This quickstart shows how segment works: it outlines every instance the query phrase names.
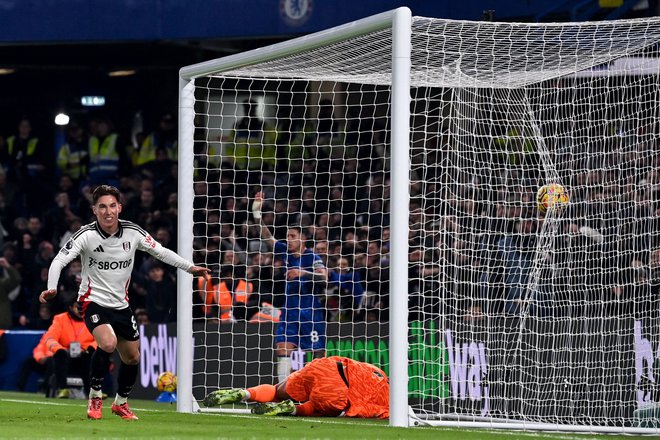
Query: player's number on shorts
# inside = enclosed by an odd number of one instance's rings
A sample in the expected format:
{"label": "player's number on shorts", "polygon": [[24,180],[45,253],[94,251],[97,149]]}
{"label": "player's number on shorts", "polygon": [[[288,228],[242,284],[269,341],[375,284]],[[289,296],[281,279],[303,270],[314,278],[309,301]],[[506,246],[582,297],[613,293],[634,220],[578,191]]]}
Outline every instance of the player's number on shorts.
{"label": "player's number on shorts", "polygon": [[135,317],[136,316],[131,316],[132,327],[135,332],[137,332],[138,328],[137,323]]}
{"label": "player's number on shorts", "polygon": [[319,331],[313,330],[310,334],[310,339],[312,343],[314,343],[318,342],[320,338],[318,332]]}

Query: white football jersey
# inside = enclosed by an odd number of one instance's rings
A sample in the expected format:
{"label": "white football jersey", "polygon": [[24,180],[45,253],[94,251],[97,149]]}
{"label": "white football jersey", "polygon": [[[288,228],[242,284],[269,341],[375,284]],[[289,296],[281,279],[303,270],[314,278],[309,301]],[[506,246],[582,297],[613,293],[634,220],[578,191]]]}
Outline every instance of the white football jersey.
{"label": "white football jersey", "polygon": [[128,307],[128,296],[127,292],[137,250],[145,251],[163,262],[187,271],[194,265],[160,244],[143,229],[130,221],[119,220],[119,230],[111,237],[95,222],[84,226],[62,247],[50,266],[48,281],[48,289],[56,289],[62,269],[79,255],[82,263],[82,280],[79,288],[78,301],[91,301],[108,308],[121,309]]}

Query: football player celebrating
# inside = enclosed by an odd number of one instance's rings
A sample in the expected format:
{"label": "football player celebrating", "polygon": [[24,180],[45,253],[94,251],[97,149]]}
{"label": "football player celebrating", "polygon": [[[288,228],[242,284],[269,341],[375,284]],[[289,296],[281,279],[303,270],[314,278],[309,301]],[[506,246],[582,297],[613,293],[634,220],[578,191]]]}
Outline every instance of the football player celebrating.
{"label": "football player celebrating", "polygon": [[93,192],[93,211],[96,221],[83,227],[62,247],[50,266],[47,287],[40,295],[39,301],[44,303],[57,295],[57,286],[61,271],[70,262],[80,255],[83,267],[78,299],[82,304],[85,323],[98,345],[91,359],[90,372],[90,390],[87,414],[90,419],[102,419],[102,383],[108,370],[111,354],[117,349],[121,362],[118,373],[118,389],[111,411],[124,419],[133,420],[137,419],[126,402],[137,377],[140,352],[138,326],[128,302],[127,291],[137,249],[145,251],[162,261],[197,276],[205,275],[210,270],[195,265],[164,247],[156,241],[143,229],[134,223],[118,219],[122,210],[121,195],[118,189],[112,186],[100,185]]}

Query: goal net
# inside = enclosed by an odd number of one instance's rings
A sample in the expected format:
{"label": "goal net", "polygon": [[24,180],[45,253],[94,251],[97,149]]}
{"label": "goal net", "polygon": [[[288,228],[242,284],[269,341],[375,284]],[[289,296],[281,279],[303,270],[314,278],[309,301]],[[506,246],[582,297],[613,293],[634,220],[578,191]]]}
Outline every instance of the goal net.
{"label": "goal net", "polygon": [[[658,139],[660,19],[554,24],[471,22],[409,16],[404,8],[299,39],[181,69],[181,101],[179,250],[213,271],[210,279],[179,280],[179,410],[196,410],[206,394],[216,389],[272,384],[319,356],[338,355],[372,363],[390,375],[392,425],[428,424],[605,432],[657,432],[660,414],[660,328],[658,294],[660,259],[660,155]],[[535,199],[539,187],[553,182],[563,186],[571,198],[566,208],[540,213]],[[241,403],[224,409],[247,410]],[[301,265],[307,274],[294,273]]]}

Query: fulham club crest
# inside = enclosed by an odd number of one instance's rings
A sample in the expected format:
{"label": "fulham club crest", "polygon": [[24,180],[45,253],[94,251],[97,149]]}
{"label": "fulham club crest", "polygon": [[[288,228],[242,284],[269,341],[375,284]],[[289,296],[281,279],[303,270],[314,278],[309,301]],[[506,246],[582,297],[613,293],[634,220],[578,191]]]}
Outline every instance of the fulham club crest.
{"label": "fulham club crest", "polygon": [[127,252],[129,252],[131,248],[131,243],[129,242],[124,242],[122,243],[123,249]]}

